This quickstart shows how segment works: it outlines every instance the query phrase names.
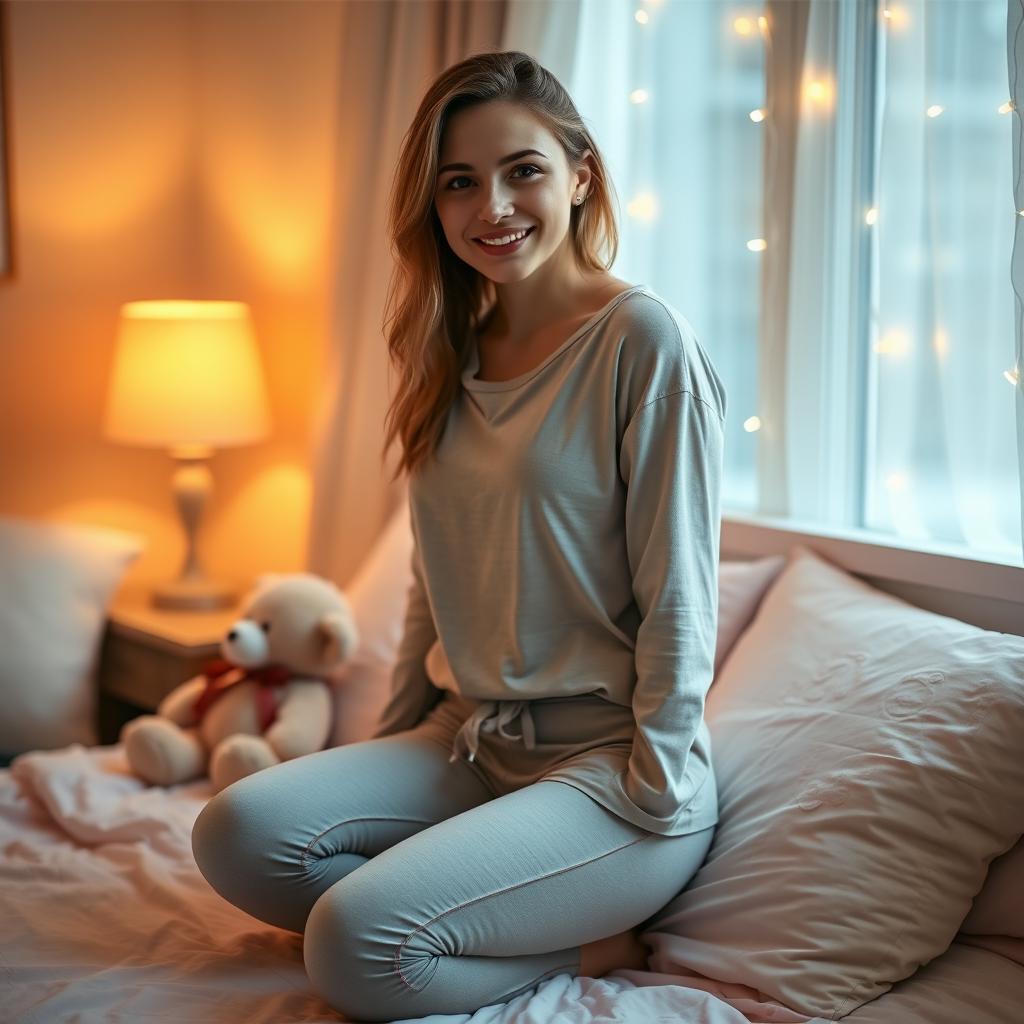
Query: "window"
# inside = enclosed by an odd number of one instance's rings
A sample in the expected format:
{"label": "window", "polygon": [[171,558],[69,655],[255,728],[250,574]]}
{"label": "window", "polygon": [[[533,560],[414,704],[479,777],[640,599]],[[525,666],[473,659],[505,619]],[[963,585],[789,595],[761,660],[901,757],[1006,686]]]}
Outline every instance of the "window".
{"label": "window", "polygon": [[863,531],[913,546],[948,546],[983,557],[1019,562],[1022,546],[1015,413],[1014,300],[1009,271],[1014,225],[1005,4],[1000,0],[819,0],[754,4],[717,0],[646,2],[583,0],[571,92],[606,158],[618,193],[621,243],[615,274],[652,287],[688,319],[719,370],[729,395],[723,509]]}

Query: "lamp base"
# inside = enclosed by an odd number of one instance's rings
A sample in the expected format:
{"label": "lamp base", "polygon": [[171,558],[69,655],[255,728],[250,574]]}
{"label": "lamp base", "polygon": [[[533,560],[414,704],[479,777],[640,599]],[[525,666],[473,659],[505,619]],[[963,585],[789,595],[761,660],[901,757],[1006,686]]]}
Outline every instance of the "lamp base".
{"label": "lamp base", "polygon": [[168,610],[193,611],[222,609],[233,606],[239,597],[233,588],[202,579],[193,581],[177,581],[155,587],[150,596],[151,604],[155,607]]}

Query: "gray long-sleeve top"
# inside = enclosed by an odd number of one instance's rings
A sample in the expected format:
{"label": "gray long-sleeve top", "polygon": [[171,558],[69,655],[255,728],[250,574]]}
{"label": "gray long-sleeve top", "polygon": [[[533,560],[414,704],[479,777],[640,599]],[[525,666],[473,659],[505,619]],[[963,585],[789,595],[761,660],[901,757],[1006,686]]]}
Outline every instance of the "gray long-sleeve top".
{"label": "gray long-sleeve top", "polygon": [[[717,633],[720,502],[726,392],[687,319],[642,284],[619,294],[537,366],[511,381],[478,381],[479,356],[473,345],[435,457],[410,477],[409,496],[413,537],[413,577],[391,695],[375,737],[413,728],[438,701],[444,687],[479,700],[516,701],[591,693],[633,709],[637,727],[627,769],[609,786],[580,785],[603,806],[648,831],[674,836],[693,832],[717,823],[717,796],[703,703],[712,680]],[[424,662],[433,647],[430,673]]]}

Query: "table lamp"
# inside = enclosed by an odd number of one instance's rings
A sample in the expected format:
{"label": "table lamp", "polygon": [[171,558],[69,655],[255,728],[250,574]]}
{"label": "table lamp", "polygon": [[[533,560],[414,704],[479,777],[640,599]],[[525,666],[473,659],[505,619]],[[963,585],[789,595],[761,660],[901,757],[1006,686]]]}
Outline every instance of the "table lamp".
{"label": "table lamp", "polygon": [[231,605],[238,599],[232,588],[210,581],[201,569],[196,539],[203,509],[213,480],[207,463],[215,448],[253,443],[267,436],[269,424],[265,388],[248,305],[240,302],[165,300],[128,302],[121,307],[115,359],[105,409],[104,434],[112,440],[128,444],[169,449],[178,464],[173,475],[173,490],[186,537],[186,554],[178,580],[155,588],[149,597],[155,607],[183,610],[215,609]]}

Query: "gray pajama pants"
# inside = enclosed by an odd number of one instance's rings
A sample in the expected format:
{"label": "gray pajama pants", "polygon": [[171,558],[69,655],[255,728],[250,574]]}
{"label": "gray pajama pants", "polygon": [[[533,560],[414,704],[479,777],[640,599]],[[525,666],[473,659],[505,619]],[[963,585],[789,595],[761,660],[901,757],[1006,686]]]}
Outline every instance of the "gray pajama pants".
{"label": "gray pajama pants", "polygon": [[[559,745],[554,714],[537,722],[538,754],[501,735],[481,734],[479,757],[449,761],[456,727],[479,702],[449,694],[414,730],[336,747],[267,768],[230,786],[212,798],[197,817],[192,834],[193,853],[203,875],[222,897],[259,920],[303,935],[304,964],[313,986],[333,1008],[355,1021],[387,1021],[437,1014],[472,1013],[484,1006],[507,1001],[559,973],[579,974],[581,945],[642,925],[684,888],[705,859],[715,828],[673,837],[654,834],[620,818],[565,781],[523,776],[522,765],[531,755],[553,765],[578,748],[578,735]],[[579,731],[582,716],[576,713],[557,719]]]}

